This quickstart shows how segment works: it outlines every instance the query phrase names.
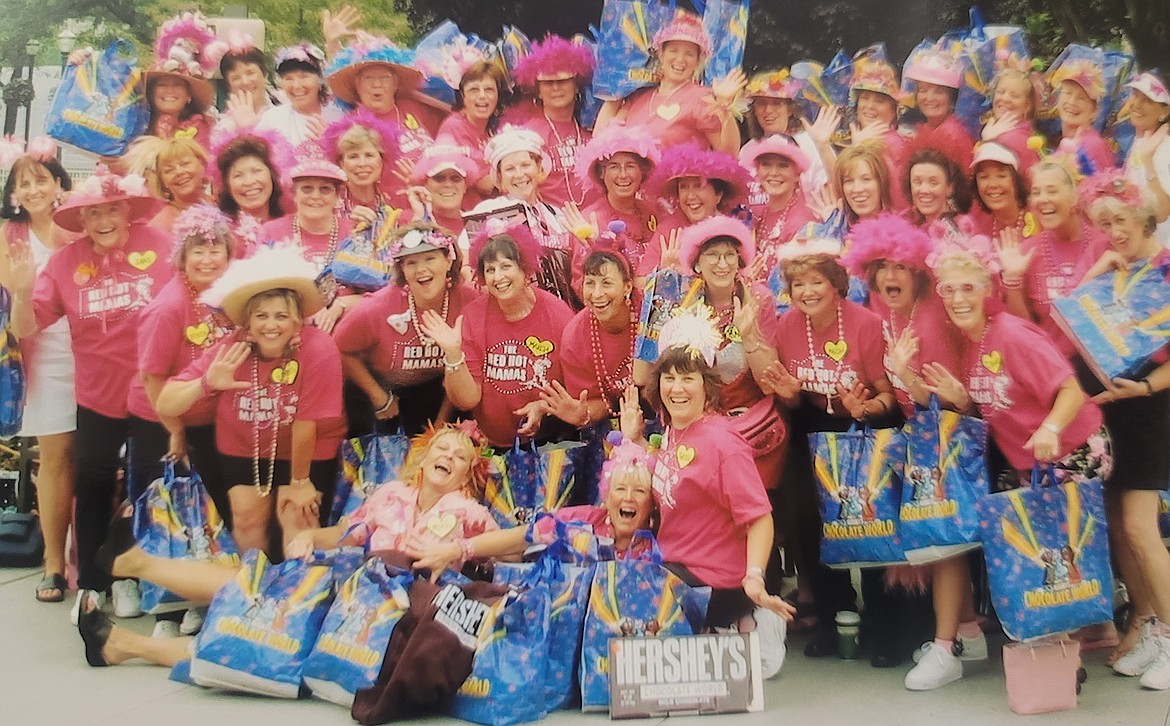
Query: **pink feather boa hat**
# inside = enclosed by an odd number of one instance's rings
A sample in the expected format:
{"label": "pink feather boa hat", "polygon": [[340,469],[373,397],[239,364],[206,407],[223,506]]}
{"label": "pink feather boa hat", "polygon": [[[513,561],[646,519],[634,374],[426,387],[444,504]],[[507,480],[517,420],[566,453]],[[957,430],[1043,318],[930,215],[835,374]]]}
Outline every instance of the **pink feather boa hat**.
{"label": "pink feather boa hat", "polygon": [[695,14],[684,11],[679,11],[673,20],[657,32],[653,38],[652,45],[656,53],[660,54],[665,43],[673,41],[684,41],[694,43],[700,50],[700,62],[711,57],[712,50],[710,37],[700,18]]}
{"label": "pink feather boa hat", "polygon": [[687,267],[693,269],[697,261],[699,251],[703,244],[717,237],[729,237],[738,242],[741,267],[749,266],[755,258],[756,246],[751,230],[741,221],[735,218],[723,215],[715,215],[682,229],[679,234],[680,258]]}
{"label": "pink feather boa hat", "polygon": [[732,210],[748,199],[750,175],[733,156],[719,151],[704,149],[695,144],[685,144],[669,148],[663,154],[645,188],[659,198],[677,198],[677,181],[682,178],[693,176],[706,181],[714,179],[723,181],[730,188],[719,203],[719,210],[725,212]]}
{"label": "pink feather boa hat", "polygon": [[927,257],[934,251],[935,245],[930,235],[898,214],[884,213],[874,218],[858,222],[850,231],[846,250],[839,261],[852,275],[865,278],[867,266],[879,259],[901,264],[916,270],[928,270]]}
{"label": "pink feather boa hat", "polygon": [[603,503],[608,493],[609,487],[613,479],[630,471],[644,470],[645,476],[649,479],[653,470],[655,458],[647,449],[625,438],[620,431],[613,431],[605,437],[612,447],[609,455],[602,466],[599,484],[599,492],[600,498]]}
{"label": "pink feather boa hat", "polygon": [[477,279],[482,286],[484,280],[478,264],[480,255],[489,242],[497,237],[506,236],[514,241],[520,253],[520,264],[528,277],[538,272],[541,249],[540,245],[531,232],[526,223],[522,222],[509,225],[498,219],[489,219],[471,242],[468,263],[475,272]]}
{"label": "pink feather boa hat", "polygon": [[326,128],[319,141],[326,158],[338,163],[340,154],[338,144],[341,137],[353,127],[358,126],[368,129],[382,140],[384,165],[392,164],[400,155],[400,140],[404,132],[401,126],[395,122],[381,119],[371,112],[362,107],[347,114],[342,118],[332,123]]}
{"label": "pink feather boa hat", "polygon": [[629,153],[648,161],[652,169],[657,166],[661,158],[659,147],[653,135],[646,129],[640,126],[628,127],[623,123],[614,123],[604,129],[578,150],[574,173],[581,185],[590,185],[603,195],[606,191],[603,183],[602,164],[618,153]]}
{"label": "pink feather boa hat", "polygon": [[224,181],[217,162],[218,158],[234,145],[248,143],[265,152],[280,176],[279,181],[282,188],[290,190],[292,181],[290,173],[297,162],[294,150],[285,138],[277,132],[270,130],[259,131],[252,129],[243,129],[228,133],[223,133],[213,136],[211,154],[207,167],[207,175],[212,181],[213,189],[223,189]]}
{"label": "pink feather boa hat", "polygon": [[534,44],[529,54],[519,60],[514,70],[514,77],[517,85],[528,90],[535,89],[538,81],[550,81],[575,79],[580,87],[591,82],[596,62],[590,48],[582,43],[577,43],[555,35],[549,35],[545,39]]}

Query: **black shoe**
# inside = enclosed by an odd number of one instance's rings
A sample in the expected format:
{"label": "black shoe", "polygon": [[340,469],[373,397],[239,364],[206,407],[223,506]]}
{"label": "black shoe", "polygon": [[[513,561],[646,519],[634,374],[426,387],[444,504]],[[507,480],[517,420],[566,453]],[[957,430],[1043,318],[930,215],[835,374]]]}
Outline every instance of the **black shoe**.
{"label": "black shoe", "polygon": [[82,604],[78,619],[78,629],[85,646],[86,660],[91,667],[105,667],[109,665],[102,654],[103,649],[110,636],[113,625],[107,615],[100,610],[92,600],[86,598]]}
{"label": "black shoe", "polygon": [[94,558],[95,565],[108,576],[113,577],[112,568],[116,558],[135,546],[136,542],[133,531],[133,507],[126,501],[118,509],[108,528],[105,541],[96,552]]}
{"label": "black shoe", "polygon": [[900,666],[905,661],[905,655],[894,638],[883,637],[876,640],[870,660],[871,666],[875,668],[892,668]]}
{"label": "black shoe", "polygon": [[836,630],[826,629],[820,629],[814,633],[812,637],[805,646],[803,652],[806,657],[819,658],[838,655],[838,640]]}

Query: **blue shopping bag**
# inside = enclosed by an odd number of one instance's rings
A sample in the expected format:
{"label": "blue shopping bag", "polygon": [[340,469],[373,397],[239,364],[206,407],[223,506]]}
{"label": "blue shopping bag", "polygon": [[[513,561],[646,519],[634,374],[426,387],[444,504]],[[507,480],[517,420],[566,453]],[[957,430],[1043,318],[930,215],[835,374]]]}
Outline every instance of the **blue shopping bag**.
{"label": "blue shopping bag", "polygon": [[549,712],[569,707],[579,694],[577,675],[584,621],[593,574],[593,565],[572,564],[580,557],[565,539],[556,539],[533,564],[497,564],[492,582],[526,588],[540,583],[548,587],[551,603],[546,666],[543,673],[543,694],[541,698]]}
{"label": "blue shopping bag", "polygon": [[[647,555],[597,563],[591,586],[583,633],[580,678],[583,711],[605,710],[609,705],[609,642],[611,638],[693,635],[702,631],[710,598],[710,588],[693,588],[663,566],[658,544],[654,542]],[[654,539],[649,532],[641,531],[634,536]]]}
{"label": "blue shopping bag", "polygon": [[389,240],[395,229],[402,210],[385,204],[377,204],[375,211],[376,218],[374,223],[359,222],[351,234],[339,244],[328,268],[337,284],[344,285],[359,291],[376,291],[390,284],[393,262]]}
{"label": "blue shopping bag", "polygon": [[[750,7],[750,0],[707,0],[701,9],[703,24],[712,42],[712,53],[703,70],[705,82],[709,85],[724,77],[733,70],[742,68],[746,45]],[[700,4],[695,2],[696,9],[700,9]]]}
{"label": "blue shopping bag", "polygon": [[12,299],[7,287],[0,287],[0,344],[0,436],[8,437],[16,435],[21,430],[25,392],[25,377],[21,351],[17,340],[11,333],[9,327]]}
{"label": "blue shopping bag", "polygon": [[902,483],[898,470],[905,460],[905,440],[901,429],[874,429],[854,427],[845,432],[816,432],[809,435],[822,524],[821,561],[830,567],[881,566],[905,561],[898,530]]}
{"label": "blue shopping bag", "polygon": [[355,511],[381,486],[398,478],[405,463],[410,449],[410,439],[400,432],[391,435],[375,434],[344,440],[340,452],[340,462],[329,522],[335,524]]}
{"label": "blue shopping bag", "polygon": [[[164,475],[147,487],[135,504],[133,526],[136,542],[147,554],[170,559],[185,559],[231,565],[239,564],[238,549],[197,473],[193,470],[185,477],[176,474],[174,461],[168,460],[164,466]],[[141,584],[141,607],[144,612],[153,614],[186,609],[194,605],[159,585],[143,580]]]}
{"label": "blue shopping bag", "polygon": [[539,512],[552,512],[567,504],[573,490],[575,465],[573,452],[582,445],[578,442],[566,442],[536,447],[534,443],[522,444],[517,440],[511,450],[491,457],[483,501],[502,529],[531,523]]}
{"label": "blue shopping bag", "polygon": [[989,481],[985,457],[987,426],[983,420],[940,409],[937,397],[932,396],[929,408],[917,410],[904,427],[906,453],[898,531],[905,557],[910,563],[921,564],[946,558],[979,547],[979,521],[976,505],[980,497],[989,492]]}
{"label": "blue shopping bag", "polygon": [[1080,284],[1067,295],[1053,301],[1053,317],[1077,347],[1085,361],[1104,384],[1111,388],[1113,378],[1140,378],[1151,357],[1165,346],[1170,337],[1170,263],[1164,260],[1147,260],[1119,269],[1114,269]]}
{"label": "blue shopping bag", "polygon": [[1158,511],[1160,532],[1164,540],[1170,540],[1170,492],[1163,490],[1159,492],[1159,507]]}
{"label": "blue shopping bag", "polygon": [[204,686],[285,698],[297,698],[301,684],[304,660],[314,645],[331,602],[333,573],[329,561],[324,559],[288,560],[278,565],[272,565],[262,551],[249,551],[236,577],[217,592],[209,608],[204,626],[196,640],[190,673],[196,683]]}
{"label": "blue shopping bag", "polygon": [[335,598],[322,624],[319,636],[304,664],[303,677],[305,683],[316,697],[350,708],[357,690],[373,686],[381,667],[387,647],[395,626],[409,608],[409,588],[415,573],[388,565],[381,557],[372,556],[337,588]]}
{"label": "blue shopping bag", "polygon": [[652,85],[655,81],[652,48],[653,37],[673,16],[674,10],[664,2],[653,0],[604,0],[597,37],[597,64],[593,80],[593,95],[602,100],[621,100],[640,88]]}
{"label": "blue shopping bag", "polygon": [[539,720],[547,713],[543,677],[547,664],[550,615],[550,600],[548,584],[531,581],[521,588],[512,588],[492,606],[478,635],[471,673],[456,693],[450,709],[451,715],[466,721],[493,726],[502,726]]}
{"label": "blue shopping bag", "polygon": [[658,359],[658,337],[663,326],[672,316],[675,309],[688,305],[696,299],[702,287],[702,278],[687,279],[672,269],[657,269],[646,281],[636,334],[634,350],[634,359],[650,363]]}
{"label": "blue shopping bag", "polygon": [[1038,466],[1033,470],[1031,486],[984,496],[978,506],[992,601],[1006,635],[1020,642],[1111,620],[1113,588],[1102,485],[1100,480],[1057,484],[1053,467],[1042,469]]}
{"label": "blue shopping bag", "polygon": [[149,111],[141,96],[141,75],[137,65],[137,52],[129,40],[117,39],[101,53],[92,53],[82,64],[65,66],[63,77],[45,121],[46,134],[58,140],[100,156],[119,156],[125,153],[130,143],[147,129]]}

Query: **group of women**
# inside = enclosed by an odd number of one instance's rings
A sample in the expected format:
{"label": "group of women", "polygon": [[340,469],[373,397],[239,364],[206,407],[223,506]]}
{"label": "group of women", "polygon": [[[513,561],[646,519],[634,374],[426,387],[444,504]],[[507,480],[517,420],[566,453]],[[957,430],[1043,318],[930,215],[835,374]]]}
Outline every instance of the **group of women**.
{"label": "group of women", "polygon": [[[808,433],[897,425],[930,400],[988,421],[996,486],[1016,486],[1036,462],[1054,462],[1061,477],[1105,477],[1113,552],[1133,604],[1132,626],[1115,645],[1111,667],[1153,689],[1170,689],[1170,560],[1157,529],[1158,494],[1170,478],[1170,362],[1139,380],[1096,381],[1052,316],[1052,300],[1112,269],[1151,266],[1164,275],[1163,243],[1170,241],[1170,91],[1152,72],[1126,82],[1135,141],[1121,164],[1091,122],[1103,93],[1098,69],[1051,75],[1061,137],[1045,141],[1035,125],[1043,79],[1005,63],[988,90],[988,115],[978,143],[953,116],[960,83],[954,60],[940,50],[906,65],[914,98],[903,97],[894,66],[872,57],[856,61],[848,109],[827,106],[808,119],[800,81],[784,70],[698,82],[712,43],[698,18],[683,12],[654,36],[655,84],[603,105],[591,130],[581,115],[594,61],[587,47],[554,36],[537,42],[507,75],[491,58],[463,58],[449,110],[423,93],[411,51],[358,29],[359,13],[348,7],[324,19],[327,54],[307,43],[279,50],[272,59],[282,94],[267,88],[269,57],[240,37],[216,51],[202,19],[189,15],[164,24],[144,95],[152,113],[148,134],[75,188],[46,142],[15,151],[4,192],[0,279],[12,292],[12,331],[25,346],[30,383],[23,431],[41,442],[40,512],[46,535],[45,575],[37,599],[65,598],[65,536],[75,496],[79,619],[92,665],[139,657],[174,663],[187,648],[113,628],[100,609],[106,592],[133,589],[132,577],[152,580],[202,603],[229,577],[210,565],[162,561],[133,548],[122,520],[106,536],[123,444],[129,442],[125,480],[131,500],[161,473],[164,456],[186,459],[199,471],[239,545],[289,557],[336,543],[354,523],[380,548],[406,549],[427,569],[523,550],[518,532],[500,532],[482,507],[482,447],[582,439],[597,447],[611,428],[624,434],[602,474],[601,506],[564,510],[622,544],[634,529],[654,525],[665,560],[689,583],[714,587],[708,625],[763,629],[782,648],[785,619],[814,630],[806,655],[835,654],[834,613],[858,607],[850,581],[820,564],[820,525]],[[905,687],[929,691],[962,677],[962,661],[988,657],[966,557],[928,567],[935,634],[917,653]],[[389,427],[424,436],[402,475],[339,527],[324,528],[342,438]],[[897,623],[913,602],[876,571],[865,571],[866,638],[874,666],[896,666],[912,653]],[[658,332],[656,359],[635,346],[644,291],[668,269],[682,276],[683,306]],[[355,240],[384,251],[390,283],[380,289],[331,279],[329,271]],[[226,110],[216,115],[208,73],[218,66],[230,94]],[[440,538],[424,523],[448,512],[460,523]],[[796,572],[793,605],[777,596],[781,576]],[[751,103],[743,133],[733,111],[744,97]],[[165,64],[178,44],[196,61]],[[76,392],[76,419],[60,405]],[[646,438],[646,418],[663,432]],[[849,143],[837,131],[850,118]]]}

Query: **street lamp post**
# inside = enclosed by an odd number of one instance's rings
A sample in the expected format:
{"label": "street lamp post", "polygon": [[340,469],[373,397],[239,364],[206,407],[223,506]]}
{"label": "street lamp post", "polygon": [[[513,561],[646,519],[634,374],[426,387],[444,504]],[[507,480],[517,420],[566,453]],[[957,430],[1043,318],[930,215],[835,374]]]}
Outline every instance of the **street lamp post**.
{"label": "street lamp post", "polygon": [[31,113],[31,109],[35,93],[33,85],[33,75],[36,62],[36,57],[39,52],[41,45],[39,40],[33,38],[26,42],[25,49],[29,59],[28,69],[29,93],[26,110],[24,137],[27,144],[30,135]]}

